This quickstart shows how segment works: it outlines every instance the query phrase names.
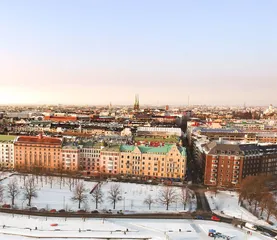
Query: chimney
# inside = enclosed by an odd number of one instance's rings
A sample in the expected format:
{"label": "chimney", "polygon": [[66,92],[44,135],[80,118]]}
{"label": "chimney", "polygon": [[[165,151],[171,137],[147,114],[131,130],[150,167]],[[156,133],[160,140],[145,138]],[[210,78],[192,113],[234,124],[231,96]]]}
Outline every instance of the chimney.
{"label": "chimney", "polygon": [[39,135],[39,139],[42,139],[43,138],[43,134],[42,131]]}

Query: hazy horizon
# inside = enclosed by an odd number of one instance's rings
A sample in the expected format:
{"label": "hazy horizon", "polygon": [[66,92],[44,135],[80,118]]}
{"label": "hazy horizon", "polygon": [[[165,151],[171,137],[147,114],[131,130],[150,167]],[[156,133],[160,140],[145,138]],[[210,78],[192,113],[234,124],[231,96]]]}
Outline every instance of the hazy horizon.
{"label": "hazy horizon", "polygon": [[11,104],[33,105],[42,104],[106,105],[110,102],[114,105],[133,105],[135,94],[139,94],[141,105],[187,105],[190,95],[190,105],[218,105],[241,106],[246,102],[247,106],[261,106],[276,105],[277,73],[277,33],[276,29],[277,17],[276,13],[277,1],[239,0],[228,1],[214,0],[209,1],[201,0],[191,1],[181,0],[165,1],[161,0],[119,1],[108,0],[100,1],[83,0],[79,1],[66,0],[32,1],[9,0],[0,2],[0,84],[0,105]]}

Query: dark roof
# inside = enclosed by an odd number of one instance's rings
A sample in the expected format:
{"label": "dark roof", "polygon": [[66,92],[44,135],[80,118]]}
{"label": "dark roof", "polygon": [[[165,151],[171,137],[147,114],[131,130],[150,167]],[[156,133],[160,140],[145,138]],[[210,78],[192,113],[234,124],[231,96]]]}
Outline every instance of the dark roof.
{"label": "dark roof", "polygon": [[215,141],[213,141],[206,145],[205,147],[208,151],[210,148],[209,154],[228,154],[231,150],[231,154],[248,155],[261,153],[262,154],[270,154],[277,153],[277,144],[272,145],[270,144],[266,145],[252,144],[243,144],[237,143],[233,144],[229,143],[219,143]]}

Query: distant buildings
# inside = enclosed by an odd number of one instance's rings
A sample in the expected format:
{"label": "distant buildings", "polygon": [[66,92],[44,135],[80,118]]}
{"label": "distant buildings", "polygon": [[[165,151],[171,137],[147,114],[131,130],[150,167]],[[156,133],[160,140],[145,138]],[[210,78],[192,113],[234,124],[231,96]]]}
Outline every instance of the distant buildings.
{"label": "distant buildings", "polygon": [[40,134],[37,136],[26,136],[12,137],[8,139],[8,136],[2,136],[2,139],[7,139],[3,142],[2,153],[3,167],[7,169],[14,169],[21,171],[36,173],[45,173],[49,172],[64,173],[81,173],[87,176],[97,176],[101,175],[112,176],[133,176],[147,178],[168,178],[180,181],[185,178],[187,161],[186,154],[186,149],[175,144],[168,144],[164,143],[163,146],[140,146],[120,144],[121,145],[102,142],[95,142],[85,139],[76,141],[72,138],[58,138],[48,137]]}

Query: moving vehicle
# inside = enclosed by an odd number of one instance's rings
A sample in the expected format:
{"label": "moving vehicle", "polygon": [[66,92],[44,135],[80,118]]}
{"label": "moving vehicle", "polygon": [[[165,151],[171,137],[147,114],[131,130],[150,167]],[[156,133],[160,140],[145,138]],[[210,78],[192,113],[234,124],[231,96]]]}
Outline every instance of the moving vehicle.
{"label": "moving vehicle", "polygon": [[245,225],[246,228],[256,231],[257,229],[257,228],[254,224],[246,222]]}
{"label": "moving vehicle", "polygon": [[211,219],[211,220],[216,221],[220,221],[220,218],[216,216],[212,216]]}

